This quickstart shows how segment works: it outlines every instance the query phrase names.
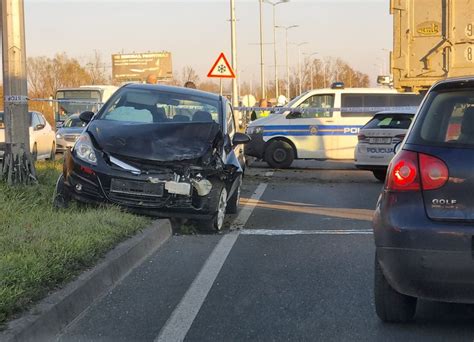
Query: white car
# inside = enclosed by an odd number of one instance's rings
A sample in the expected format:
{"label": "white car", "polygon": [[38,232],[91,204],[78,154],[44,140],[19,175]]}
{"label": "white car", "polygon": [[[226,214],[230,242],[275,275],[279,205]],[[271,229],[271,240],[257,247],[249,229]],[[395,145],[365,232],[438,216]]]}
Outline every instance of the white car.
{"label": "white car", "polygon": [[[54,160],[56,151],[56,139],[54,130],[41,113],[37,112],[29,112],[30,118],[29,134],[30,138],[30,151],[36,160],[43,159],[47,159]],[[3,158],[4,152],[5,139],[4,116],[4,112],[0,112],[0,158]]]}
{"label": "white car", "polygon": [[358,143],[355,148],[355,166],[360,169],[372,171],[375,177],[381,181],[385,180],[387,168],[394,155],[396,145],[402,142],[415,115],[415,111],[401,111],[386,111],[377,113],[366,125],[361,128],[358,137]]}

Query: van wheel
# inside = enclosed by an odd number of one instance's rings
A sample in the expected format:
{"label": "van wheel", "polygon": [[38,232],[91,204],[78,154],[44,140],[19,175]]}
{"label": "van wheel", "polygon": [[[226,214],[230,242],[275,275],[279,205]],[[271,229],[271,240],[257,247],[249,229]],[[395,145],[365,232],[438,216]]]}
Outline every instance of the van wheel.
{"label": "van wheel", "polygon": [[383,321],[389,323],[405,323],[411,321],[415,315],[417,300],[417,298],[404,295],[394,290],[386,280],[376,256],[375,261],[374,291],[376,312],[379,318]]}
{"label": "van wheel", "polygon": [[381,182],[385,182],[387,170],[374,170],[372,171],[375,178]]}
{"label": "van wheel", "polygon": [[268,146],[265,151],[265,160],[270,167],[278,169],[284,169],[290,167],[295,157],[294,151],[291,145],[284,141],[280,140],[273,140]]}

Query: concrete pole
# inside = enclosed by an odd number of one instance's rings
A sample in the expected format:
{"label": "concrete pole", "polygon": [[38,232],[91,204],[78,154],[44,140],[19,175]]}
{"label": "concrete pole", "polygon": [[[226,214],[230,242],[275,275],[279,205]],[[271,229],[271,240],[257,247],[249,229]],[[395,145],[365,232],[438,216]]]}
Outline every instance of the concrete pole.
{"label": "concrete pole", "polygon": [[30,152],[29,133],[30,120],[29,119],[27,97],[27,80],[24,13],[24,0],[2,0],[1,4],[2,20],[2,45],[3,79],[5,102],[4,108],[5,116],[5,138],[6,146],[3,164],[0,170],[0,177],[10,184],[27,184],[36,182],[34,163]]}
{"label": "concrete pole", "polygon": [[273,4],[273,28],[274,48],[274,65],[275,65],[274,69],[275,85],[276,93],[276,97],[274,98],[278,99],[279,95],[279,86],[278,73],[277,54],[276,33],[276,8],[277,4]]}
{"label": "concrete pole", "polygon": [[260,22],[260,45],[261,75],[261,98],[264,99],[266,98],[265,81],[265,73],[264,56],[264,52],[263,41],[264,37],[263,32],[263,15],[262,10],[263,4],[263,0],[259,0]]}
{"label": "concrete pole", "polygon": [[237,63],[237,58],[236,35],[236,27],[235,4],[235,0],[231,0],[231,39],[232,67],[235,73],[236,78],[232,79],[232,104],[234,108],[238,107],[239,105],[238,82],[237,78],[239,77]]}

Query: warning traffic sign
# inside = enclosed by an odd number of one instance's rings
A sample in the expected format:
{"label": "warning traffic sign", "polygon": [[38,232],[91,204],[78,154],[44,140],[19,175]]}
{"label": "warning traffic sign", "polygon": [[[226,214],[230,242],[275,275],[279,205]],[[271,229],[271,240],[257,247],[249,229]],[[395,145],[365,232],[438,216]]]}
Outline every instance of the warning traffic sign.
{"label": "warning traffic sign", "polygon": [[208,74],[207,77],[212,78],[234,78],[236,77],[234,71],[230,65],[227,59],[224,54],[222,52],[211,69]]}

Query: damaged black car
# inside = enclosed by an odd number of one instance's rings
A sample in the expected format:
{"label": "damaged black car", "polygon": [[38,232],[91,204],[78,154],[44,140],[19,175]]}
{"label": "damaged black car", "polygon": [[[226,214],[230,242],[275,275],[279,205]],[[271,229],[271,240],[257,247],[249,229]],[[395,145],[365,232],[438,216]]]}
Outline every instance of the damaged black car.
{"label": "damaged black car", "polygon": [[64,207],[72,200],[88,203],[113,203],[132,211],[153,216],[195,219],[204,228],[218,230],[222,229],[225,214],[237,212],[245,163],[241,145],[251,141],[247,135],[237,132],[233,110],[227,99],[221,96],[191,89],[156,85],[130,84],[119,89],[97,113],[83,112],[79,118],[89,124],[72,149],[65,154],[63,173],[57,183],[54,202],[56,206]]}

